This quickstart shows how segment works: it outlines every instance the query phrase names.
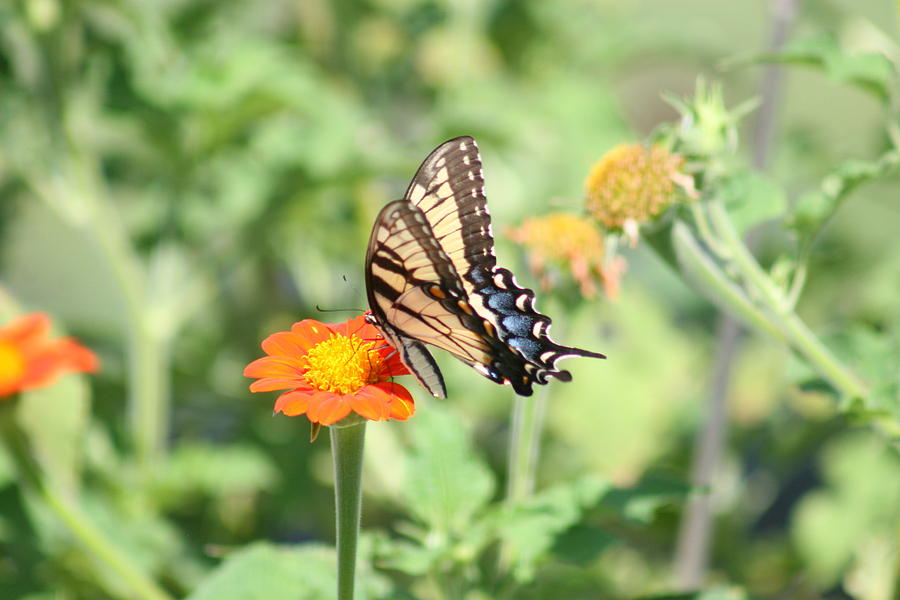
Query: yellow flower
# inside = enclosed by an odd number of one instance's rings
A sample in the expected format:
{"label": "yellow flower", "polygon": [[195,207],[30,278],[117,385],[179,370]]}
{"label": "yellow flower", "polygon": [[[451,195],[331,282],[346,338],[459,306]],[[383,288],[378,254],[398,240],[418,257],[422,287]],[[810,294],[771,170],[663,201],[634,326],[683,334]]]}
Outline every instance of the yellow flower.
{"label": "yellow flower", "polygon": [[617,231],[636,232],[637,225],[651,220],[657,217],[676,200],[675,184],[684,178],[679,172],[684,162],[682,157],[671,153],[666,149],[657,145],[649,147],[638,144],[617,146],[600,159],[592,168],[585,182],[588,209],[594,217],[610,230]]}

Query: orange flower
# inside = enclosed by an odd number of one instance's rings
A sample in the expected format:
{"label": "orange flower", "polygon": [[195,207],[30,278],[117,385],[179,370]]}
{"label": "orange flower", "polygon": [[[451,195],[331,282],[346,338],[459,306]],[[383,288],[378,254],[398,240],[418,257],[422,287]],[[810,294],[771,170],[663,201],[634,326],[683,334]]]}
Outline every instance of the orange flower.
{"label": "orange flower", "polygon": [[308,319],[295,323],[289,332],[273,333],[261,343],[267,355],[252,362],[244,370],[245,376],[259,379],[250,385],[251,392],[259,392],[289,389],[276,399],[275,410],[289,416],[306,414],[311,422],[326,425],[334,424],[354,412],[367,419],[379,421],[390,419],[406,420],[415,412],[414,402],[409,392],[402,386],[389,380],[395,376],[408,374],[397,352],[382,339],[377,329],[365,321],[365,314],[341,324],[331,325]]}
{"label": "orange flower", "polygon": [[597,287],[595,282],[599,279],[603,284],[607,296],[614,299],[617,294],[619,283],[625,265],[623,257],[606,253],[603,235],[592,222],[586,218],[566,213],[551,213],[543,216],[526,219],[519,228],[511,229],[508,234],[511,239],[521,244],[529,250],[529,266],[546,290],[552,287],[547,267],[548,262],[568,266],[572,276],[578,282],[583,298],[595,297]]}
{"label": "orange flower", "polygon": [[98,367],[98,360],[95,354],[71,338],[66,338],[53,340],[49,339],[50,321],[44,313],[35,313],[17,318],[0,329],[0,399],[20,392],[48,386],[63,372],[95,372]]}

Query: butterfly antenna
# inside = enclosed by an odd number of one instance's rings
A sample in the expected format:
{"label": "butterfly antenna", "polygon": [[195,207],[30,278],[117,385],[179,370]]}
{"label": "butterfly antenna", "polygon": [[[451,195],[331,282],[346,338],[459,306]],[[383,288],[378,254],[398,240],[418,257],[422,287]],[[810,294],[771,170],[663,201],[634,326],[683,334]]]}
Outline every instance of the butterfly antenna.
{"label": "butterfly antenna", "polygon": [[318,312],[326,313],[343,312],[363,312],[363,309],[354,308],[336,309],[329,309],[323,308],[316,304],[315,307]]}

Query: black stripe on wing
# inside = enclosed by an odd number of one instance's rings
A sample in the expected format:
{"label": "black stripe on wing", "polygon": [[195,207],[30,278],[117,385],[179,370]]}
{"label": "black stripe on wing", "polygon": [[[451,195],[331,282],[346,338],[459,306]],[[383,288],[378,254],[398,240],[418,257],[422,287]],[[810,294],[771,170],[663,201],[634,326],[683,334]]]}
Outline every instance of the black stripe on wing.
{"label": "black stripe on wing", "polygon": [[451,259],[469,294],[474,290],[473,278],[478,279],[480,275],[489,276],[496,264],[490,214],[487,205],[481,159],[475,140],[467,135],[446,141],[435,149],[423,162],[408,187],[405,198],[423,211],[441,246]]}

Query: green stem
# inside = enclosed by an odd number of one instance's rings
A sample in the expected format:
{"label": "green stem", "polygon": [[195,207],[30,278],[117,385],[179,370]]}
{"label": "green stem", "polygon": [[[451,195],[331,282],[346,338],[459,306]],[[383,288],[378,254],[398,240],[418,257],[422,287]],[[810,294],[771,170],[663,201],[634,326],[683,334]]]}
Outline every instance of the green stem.
{"label": "green stem", "polygon": [[361,485],[365,427],[365,422],[343,427],[333,426],[329,428],[332,448],[335,488],[337,564],[338,589],[337,600],[352,600],[354,596],[357,543],[359,535],[361,508]]}
{"label": "green stem", "polygon": [[[71,149],[62,158],[60,174],[45,177],[39,172],[30,173],[33,186],[49,206],[57,209],[60,215],[88,232],[94,239],[122,295],[128,326],[129,424],[140,470],[145,475],[151,471],[163,453],[167,436],[169,406],[166,355],[168,332],[154,331],[152,313],[147,308],[144,269],[111,205],[106,199],[97,169],[86,157],[80,157],[75,149]],[[45,179],[51,179],[51,186],[44,183]]]}
{"label": "green stem", "polygon": [[[13,402],[4,402],[8,406],[0,406],[0,435],[19,474],[23,489],[39,497],[78,541],[100,562],[119,575],[128,588],[128,597],[143,600],[171,600],[170,596],[163,590],[120,549],[93,524],[68,497],[41,476],[40,469],[31,454],[25,434],[16,423]],[[111,594],[115,594],[114,590],[106,590]]]}
{"label": "green stem", "polygon": [[747,285],[757,292],[759,298],[786,336],[790,344],[799,352],[843,395],[851,397],[866,397],[868,393],[867,386],[839,361],[796,314],[789,306],[788,301],[757,262],[735,229],[722,203],[717,199],[711,199],[710,204],[710,214],[714,224],[725,243],[731,248],[733,261]]}
{"label": "green stem", "polygon": [[788,342],[784,332],[746,296],[745,292],[730,279],[702,248],[687,225],[678,220],[673,227],[672,239],[678,260],[685,273],[697,283],[701,289],[707,291],[707,297],[721,308],[741,319],[749,325],[765,332],[780,342]]}
{"label": "green stem", "polygon": [[547,388],[542,387],[537,394],[527,397],[516,396],[513,405],[511,420],[511,429],[506,496],[507,502],[516,503],[530,496],[534,489],[544,417],[547,401]]}

